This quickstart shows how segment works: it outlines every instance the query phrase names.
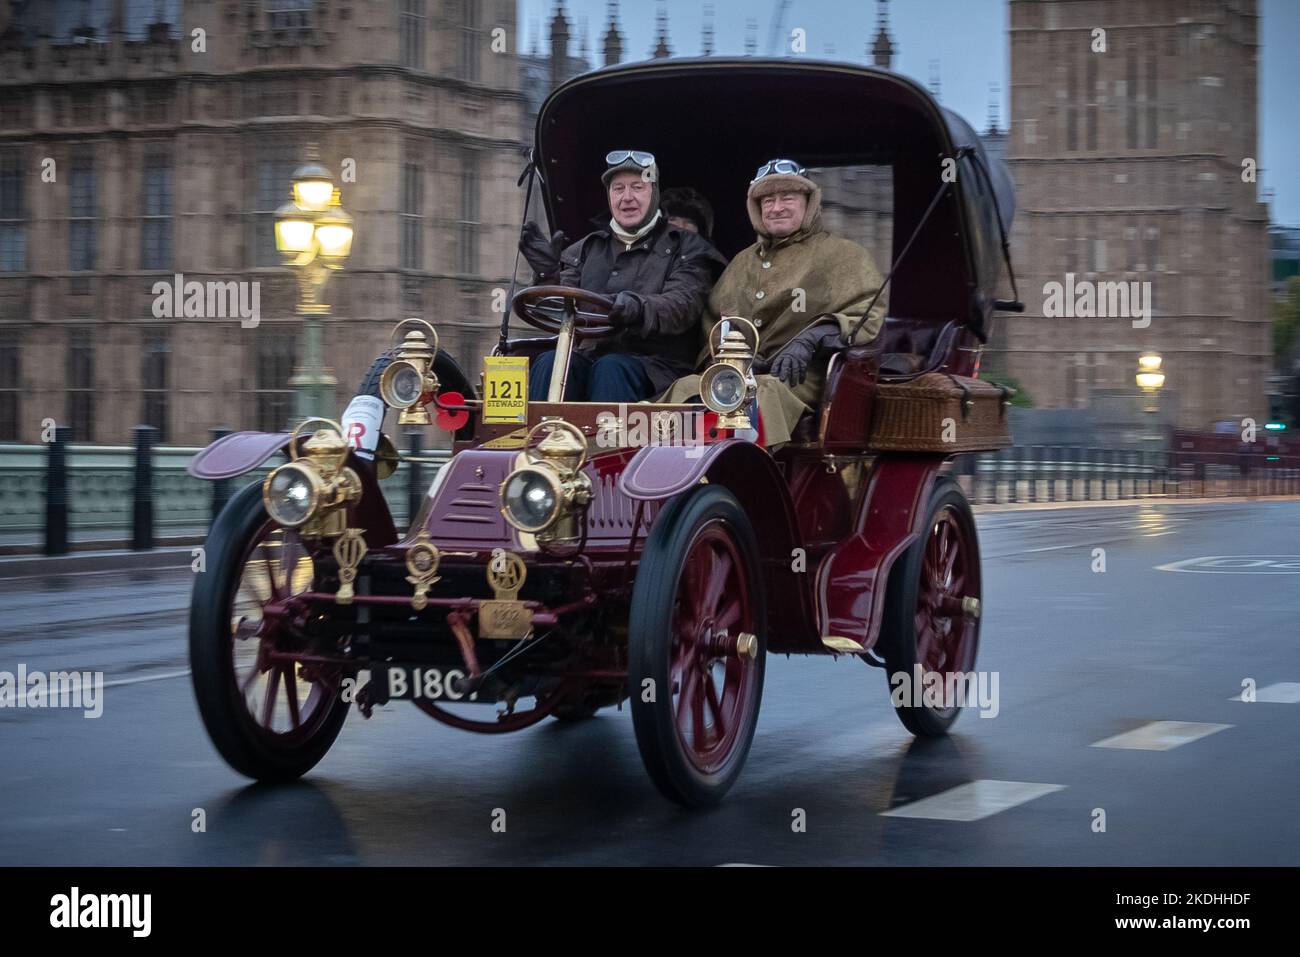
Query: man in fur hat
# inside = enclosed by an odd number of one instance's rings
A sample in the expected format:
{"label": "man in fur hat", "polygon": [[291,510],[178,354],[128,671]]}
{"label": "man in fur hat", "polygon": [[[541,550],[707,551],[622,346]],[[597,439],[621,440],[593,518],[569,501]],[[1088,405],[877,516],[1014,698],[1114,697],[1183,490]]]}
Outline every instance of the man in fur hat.
{"label": "man in fur hat", "polygon": [[[562,232],[547,239],[536,224],[528,221],[521,236],[520,249],[536,273],[534,283],[573,286],[611,297],[615,302],[609,318],[619,331],[605,338],[585,340],[574,348],[564,398],[571,401],[635,402],[655,395],[693,367],[701,342],[699,327],[709,290],[725,265],[725,259],[695,232],[672,225],[660,209],[657,165],[653,154],[634,150],[615,150],[606,155],[607,168],[602,176],[611,215],[607,228],[600,228],[566,248]],[[530,374],[530,400],[545,400],[555,356],[553,350],[535,359]]]}
{"label": "man in fur hat", "polygon": [[[765,162],[749,185],[747,206],[758,240],[736,256],[712,290],[705,319],[706,331],[723,315],[741,316],[752,320],[761,339],[754,368],[758,375],[758,403],[765,443],[770,447],[788,442],[797,420],[820,400],[830,355],[839,348],[871,341],[881,330],[886,305],[878,300],[852,343],[847,338],[880,289],[882,279],[869,253],[855,242],[829,235],[821,224],[821,188],[806,176],[806,169],[788,158]],[[692,401],[700,394],[698,374],[677,381],[660,401],[675,402]]]}

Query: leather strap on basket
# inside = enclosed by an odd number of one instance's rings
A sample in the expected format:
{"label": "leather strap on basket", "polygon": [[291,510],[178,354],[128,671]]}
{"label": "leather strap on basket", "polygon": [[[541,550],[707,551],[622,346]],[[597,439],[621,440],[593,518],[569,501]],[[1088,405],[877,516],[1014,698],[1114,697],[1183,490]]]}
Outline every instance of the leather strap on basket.
{"label": "leather strap on basket", "polygon": [[950,380],[960,389],[962,394],[961,405],[962,418],[964,422],[968,417],[974,405],[974,401],[971,396],[971,392],[968,386],[952,373],[945,373]]}
{"label": "leather strap on basket", "polygon": [[998,383],[997,386],[1000,392],[999,411],[999,420],[1005,418],[1007,410],[1012,404],[1012,397],[1016,391],[1002,384]]}

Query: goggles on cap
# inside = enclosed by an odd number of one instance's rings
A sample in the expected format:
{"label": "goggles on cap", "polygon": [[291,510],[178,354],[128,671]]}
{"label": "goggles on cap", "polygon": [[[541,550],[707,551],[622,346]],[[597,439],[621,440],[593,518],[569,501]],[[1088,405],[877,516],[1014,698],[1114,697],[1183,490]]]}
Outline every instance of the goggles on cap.
{"label": "goggles on cap", "polygon": [[615,166],[630,160],[641,167],[647,168],[655,164],[655,158],[653,154],[645,151],[627,150],[615,150],[606,154],[605,159],[608,166]]}
{"label": "goggles on cap", "polygon": [[791,159],[773,159],[759,167],[751,184],[769,175],[776,174],[806,175],[806,169]]}

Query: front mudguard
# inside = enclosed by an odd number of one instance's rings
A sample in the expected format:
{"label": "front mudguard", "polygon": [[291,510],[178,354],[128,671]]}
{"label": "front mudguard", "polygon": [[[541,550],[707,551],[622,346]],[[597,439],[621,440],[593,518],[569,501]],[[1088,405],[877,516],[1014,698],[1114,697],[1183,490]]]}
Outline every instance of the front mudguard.
{"label": "front mudguard", "polygon": [[619,490],[633,500],[662,501],[683,493],[703,480],[726,487],[736,498],[752,524],[760,545],[764,587],[768,595],[768,650],[777,653],[822,653],[810,580],[812,576],[798,560],[804,545],[786,480],[769,452],[748,440],[731,438],[709,445],[654,445],[641,448],[629,462],[619,479]]}
{"label": "front mudguard", "polygon": [[[273,433],[242,431],[218,439],[196,454],[187,467],[187,472],[193,477],[211,480],[224,480],[234,478],[257,469],[277,454],[288,455],[287,448],[291,432]],[[349,525],[362,528],[368,548],[381,548],[395,543],[398,537],[392,515],[375,474],[373,462],[359,458],[354,451],[350,451],[347,463],[359,476],[362,484],[362,497],[350,508]]]}
{"label": "front mudguard", "polygon": [[290,432],[271,433],[248,431],[239,431],[223,437],[213,442],[194,456],[186,470],[191,476],[202,479],[221,480],[233,478],[258,468],[276,454],[284,451],[290,438]]}

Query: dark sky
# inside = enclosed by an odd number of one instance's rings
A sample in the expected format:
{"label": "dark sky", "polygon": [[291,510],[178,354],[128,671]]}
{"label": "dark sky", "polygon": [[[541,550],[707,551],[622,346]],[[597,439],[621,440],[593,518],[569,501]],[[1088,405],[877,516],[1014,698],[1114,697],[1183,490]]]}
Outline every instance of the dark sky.
{"label": "dark sky", "polygon": [[[996,85],[1003,126],[1007,118],[1007,0],[894,0],[890,4],[890,28],[896,50],[894,69],[929,84],[933,62],[937,59],[942,101],[982,130],[987,124],[991,86]],[[1300,0],[1261,0],[1260,189],[1266,199],[1271,188],[1272,218],[1277,222],[1300,226],[1300,162]],[[780,36],[788,52],[792,29],[806,30],[807,55],[869,63],[867,49],[877,30],[875,0],[788,0]],[[671,49],[678,55],[700,54],[704,3],[699,0],[622,0],[620,21],[625,41],[624,60],[647,58],[654,43],[656,11],[667,10]],[[774,12],[782,5],[779,0],[712,0],[716,53],[744,54],[748,19],[756,22],[757,53],[768,53]],[[592,56],[596,57],[607,21],[607,0],[565,0],[565,7],[576,30],[571,53],[577,53],[576,24],[585,18]],[[527,50],[536,34],[544,50],[555,0],[519,0],[519,43]]]}

